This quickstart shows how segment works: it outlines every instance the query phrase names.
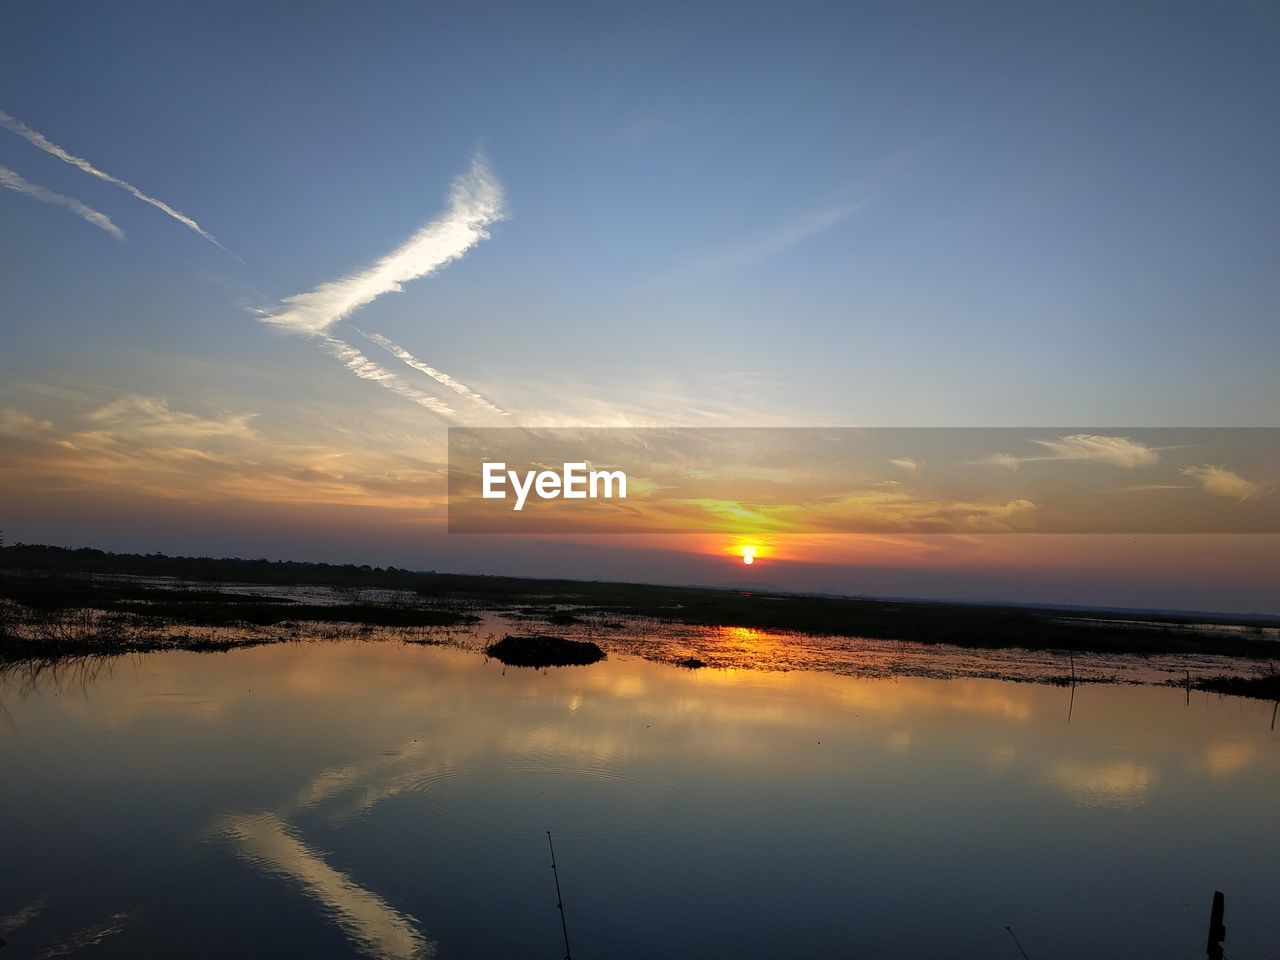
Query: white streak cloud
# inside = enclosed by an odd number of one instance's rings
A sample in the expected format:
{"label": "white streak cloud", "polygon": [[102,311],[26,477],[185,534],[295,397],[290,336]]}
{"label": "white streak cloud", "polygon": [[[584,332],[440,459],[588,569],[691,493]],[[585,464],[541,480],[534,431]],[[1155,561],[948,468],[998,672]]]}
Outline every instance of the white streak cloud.
{"label": "white streak cloud", "polygon": [[101,170],[85,159],[69,152],[48,140],[45,136],[4,111],[0,111],[0,125],[22,137],[40,149],[90,175],[119,187],[138,199],[160,210],[238,260],[240,259],[192,218],[171,207],[166,203],[143,192],[132,184]]}
{"label": "white streak cloud", "polygon": [[[864,206],[860,201],[833,204],[787,221],[773,230],[732,247],[703,257],[687,266],[695,270],[715,272],[745,269],[786,251],[832,229],[862,210]],[[678,269],[664,279],[684,273],[685,269]]]}
{"label": "white streak cloud", "polygon": [[890,459],[889,463],[906,473],[912,475],[919,471],[920,464],[910,458]]}
{"label": "white streak cloud", "polygon": [[[487,227],[503,217],[503,192],[482,155],[476,154],[467,173],[455,180],[450,194],[448,210],[419,229],[409,240],[364,270],[285,299],[277,312],[260,311],[262,322],[319,339],[323,348],[359,377],[375,383],[442,416],[455,416],[454,409],[438,398],[411,385],[346,342],[328,334],[334,325],[386,293],[402,291],[404,284],[428,275],[460,257],[489,235]],[[360,332],[416,370],[487,410],[506,416],[505,411],[462,383],[417,358],[384,336]]]}
{"label": "white streak cloud", "polygon": [[995,466],[1005,468],[1011,470],[1017,470],[1021,461],[1018,457],[1005,453],[994,453],[985,458],[965,462],[969,464]]}
{"label": "white streak cloud", "polygon": [[501,416],[510,416],[506,411],[466,385],[445,373],[418,359],[407,350],[380,334],[360,331],[366,338],[382,347],[410,367],[423,373],[467,399],[488,410]]}
{"label": "white streak cloud", "polygon": [[1049,440],[1034,440],[1030,441],[1048,451],[1046,455],[1020,457],[1006,453],[994,453],[987,457],[965,462],[971,464],[996,466],[1016,470],[1021,463],[1052,461],[1094,462],[1126,469],[1155,465],[1159,459],[1158,451],[1132,438],[1089,434],[1073,434]]}
{"label": "white streak cloud", "polygon": [[401,291],[404,284],[423,277],[459,258],[489,235],[486,228],[503,217],[503,197],[501,187],[491,173],[483,157],[478,155],[473,160],[469,172],[454,182],[448,211],[424,226],[402,245],[367,268],[344,278],[322,284],[311,291],[285,298],[283,310],[262,317],[263,321],[297,332],[320,336],[326,334],[334,324],[387,293]]}
{"label": "white streak cloud", "polygon": [[455,412],[450,406],[437,398],[406,383],[395,374],[371,360],[357,349],[341,340],[325,337],[322,342],[326,350],[339,360],[359,378],[371,381],[432,411],[443,416],[452,416]]}
{"label": "white streak cloud", "polygon": [[171,409],[165,398],[129,394],[87,414],[88,421],[108,427],[117,434],[135,437],[154,437],[193,441],[214,438],[231,438],[248,439],[254,435],[249,422],[254,418],[253,414],[229,415],[218,418],[210,418]]}
{"label": "white streak cloud", "polygon": [[40,202],[65,207],[86,221],[110,234],[118,240],[124,241],[125,237],[124,232],[104,214],[73,198],[62,195],[38,185],[31,183],[9,168],[0,166],[0,185]]}
{"label": "white streak cloud", "polygon": [[1047,449],[1051,453],[1047,459],[1097,462],[1127,469],[1153,465],[1159,460],[1159,453],[1144,444],[1131,438],[1085,434],[1074,434],[1052,440],[1033,440],[1032,442]]}
{"label": "white streak cloud", "polygon": [[1271,493],[1275,489],[1273,485],[1250,481],[1220,465],[1201,464],[1182,468],[1181,473],[1200,483],[1204,490],[1209,493],[1243,502]]}

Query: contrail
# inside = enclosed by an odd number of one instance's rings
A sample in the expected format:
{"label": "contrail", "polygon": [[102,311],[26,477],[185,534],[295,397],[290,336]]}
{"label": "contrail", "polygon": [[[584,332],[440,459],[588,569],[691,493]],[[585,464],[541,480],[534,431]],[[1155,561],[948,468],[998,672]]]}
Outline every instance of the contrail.
{"label": "contrail", "polygon": [[[261,311],[261,321],[319,339],[321,346],[356,374],[444,416],[456,416],[455,411],[439,399],[404,382],[400,377],[374,362],[351,345],[328,334],[334,325],[386,293],[402,291],[404,283],[426,276],[462,256],[489,235],[486,228],[503,217],[503,191],[480,154],[475,155],[468,172],[454,182],[446,211],[419,229],[409,240],[365,269],[338,280],[327,282],[307,292],[286,298],[277,312]],[[473,402],[505,416],[504,411],[460,382],[418,360],[410,353],[377,334],[363,334],[405,362]]]}
{"label": "contrail", "polygon": [[5,112],[0,110],[0,125],[21,136],[40,149],[78,168],[84,172],[124,189],[136,198],[155,207],[187,227],[231,256],[243,263],[243,261],[194,220],[160,200],[146,194],[133,185],[97,168],[88,161],[69,152],[48,140],[45,136]]}
{"label": "contrail", "polygon": [[125,233],[104,214],[73,198],[62,195],[35,184],[31,183],[9,168],[0,166],[0,185],[8,188],[40,202],[64,206],[88,222],[107,232],[122,242],[125,238]]}
{"label": "contrail", "polygon": [[382,347],[410,367],[423,373],[467,399],[496,414],[506,417],[509,413],[483,396],[447,374],[418,359],[407,350],[382,335],[358,330],[363,336]]}
{"label": "contrail", "polygon": [[325,337],[322,342],[326,350],[360,378],[369,380],[438,414],[448,417],[454,416],[454,410],[441,400],[406,383],[395,374],[369,359],[357,349],[341,340]]}
{"label": "contrail", "polygon": [[481,155],[473,158],[470,171],[454,182],[447,211],[418,230],[410,239],[367,269],[338,280],[325,283],[308,292],[285,298],[283,310],[263,317],[263,321],[303,333],[323,335],[336,323],[386,293],[401,291],[405,283],[418,279],[461,257],[476,244],[489,236],[486,227],[502,218],[502,191]]}

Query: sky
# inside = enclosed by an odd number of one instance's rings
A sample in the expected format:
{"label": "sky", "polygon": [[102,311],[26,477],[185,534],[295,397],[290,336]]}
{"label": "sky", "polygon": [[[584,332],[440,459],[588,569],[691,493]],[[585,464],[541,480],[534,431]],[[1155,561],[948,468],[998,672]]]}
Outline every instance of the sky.
{"label": "sky", "polygon": [[457,425],[658,426],[1199,427],[1276,425],[1280,230],[1280,12],[1271,4],[1070,4],[1055,10],[1012,4],[382,4],[158,3],[68,6],[19,2],[0,7],[0,520],[6,539],[135,550],[324,559],[428,569],[778,586],[868,593],[1280,612],[1277,537],[1142,538],[1020,536],[851,537],[783,549],[748,570],[709,538],[449,536],[443,526],[445,429]]}

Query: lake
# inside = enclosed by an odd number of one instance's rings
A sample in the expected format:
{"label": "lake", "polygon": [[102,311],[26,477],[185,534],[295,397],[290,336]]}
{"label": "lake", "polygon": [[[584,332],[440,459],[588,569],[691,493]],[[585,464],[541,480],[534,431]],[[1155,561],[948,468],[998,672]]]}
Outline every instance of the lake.
{"label": "lake", "polygon": [[4,860],[0,921],[9,957],[563,957],[565,952],[546,832],[552,830],[571,951],[576,960],[661,957],[1019,957],[1009,925],[1031,958],[1202,956],[1212,891],[1225,891],[1228,956],[1271,956],[1279,940],[1280,746],[1271,703],[1158,686],[1082,684],[1074,688],[976,677],[862,676],[819,670],[686,669],[622,654],[585,668],[510,669],[469,649],[374,640],[331,640],[261,646],[224,653],[163,652],[5,675],[0,684],[0,830]]}

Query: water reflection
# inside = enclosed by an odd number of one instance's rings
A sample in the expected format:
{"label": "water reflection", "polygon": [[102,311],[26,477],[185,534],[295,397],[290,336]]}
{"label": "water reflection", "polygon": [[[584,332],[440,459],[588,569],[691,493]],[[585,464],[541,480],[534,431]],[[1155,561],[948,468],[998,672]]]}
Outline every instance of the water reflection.
{"label": "water reflection", "polygon": [[124,929],[128,916],[122,912],[110,916],[103,921],[75,931],[63,938],[57,940],[36,955],[41,960],[50,960],[54,958],[75,955],[91,947],[99,947],[109,938],[121,933]]}
{"label": "water reflection", "polygon": [[1071,801],[1083,807],[1102,807],[1125,808],[1136,807],[1145,802],[1147,793],[1156,780],[1156,775],[1150,768],[1131,759],[1093,760],[1062,759],[1053,763],[1048,770],[1048,779]]}
{"label": "water reflection", "polygon": [[1210,776],[1216,779],[1229,779],[1239,774],[1255,761],[1256,747],[1249,743],[1233,741],[1211,743],[1206,749],[1206,763]]}
{"label": "water reflection", "polygon": [[[1233,904],[1233,953],[1258,955],[1280,936],[1280,921],[1261,907],[1279,849],[1272,816],[1280,768],[1268,704],[1163,688],[1082,685],[1067,724],[1068,688],[980,679],[870,678],[798,671],[685,670],[619,655],[590,667],[547,671],[511,670],[466,650],[387,643],[344,642],[260,647],[223,654],[157,653],[75,671],[4,677],[0,811],[8,854],[0,923],[12,957],[54,956],[91,949],[94,956],[512,957],[562,955],[544,832],[553,829],[576,956],[847,956],[856,940],[859,953],[927,958],[1008,954],[1008,922],[1035,957],[1190,955],[1201,942],[1207,893],[1226,888]],[[774,641],[747,630],[729,640],[761,649]]]}
{"label": "water reflection", "polygon": [[45,905],[43,900],[37,900],[23,906],[8,916],[0,917],[0,931],[12,932],[18,930],[39,915]]}
{"label": "water reflection", "polygon": [[326,914],[346,932],[355,946],[371,956],[396,960],[417,960],[435,955],[435,945],[420,932],[414,919],[398,912],[377,895],[334,868],[290,831],[284,822],[269,812],[255,815],[232,817],[225,820],[224,829],[246,861],[298,884],[324,908]]}

